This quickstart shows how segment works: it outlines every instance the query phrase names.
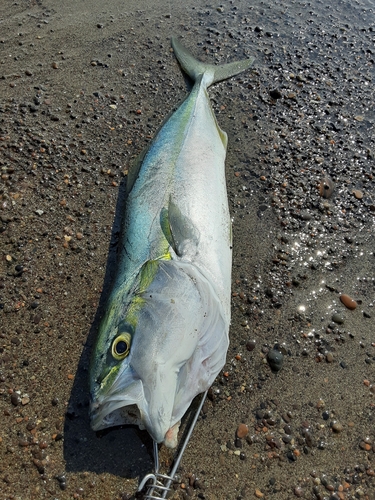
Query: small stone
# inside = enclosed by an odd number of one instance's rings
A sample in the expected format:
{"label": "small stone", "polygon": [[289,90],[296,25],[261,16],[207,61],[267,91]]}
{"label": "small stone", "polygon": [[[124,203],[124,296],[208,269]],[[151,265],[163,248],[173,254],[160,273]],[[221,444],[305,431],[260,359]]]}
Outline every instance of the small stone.
{"label": "small stone", "polygon": [[364,311],[363,312],[363,316],[366,318],[371,318],[371,316],[368,312]]}
{"label": "small stone", "polygon": [[298,486],[294,488],[294,492],[295,496],[300,497],[302,497],[304,493],[303,489],[299,486]]}
{"label": "small stone", "polygon": [[238,427],[236,433],[237,437],[240,438],[244,438],[248,434],[249,430],[247,425],[243,423],[240,423]]}
{"label": "small stone", "polygon": [[22,397],[21,402],[23,406],[27,405],[30,401],[30,397],[27,395],[26,395]]}
{"label": "small stone", "polygon": [[26,426],[26,429],[29,431],[34,430],[36,426],[36,422],[33,420],[29,420]]}
{"label": "small stone", "polygon": [[352,193],[355,197],[357,199],[362,199],[363,197],[363,192],[361,190],[355,189],[352,192]]}
{"label": "small stone", "polygon": [[302,211],[304,212],[301,212],[300,216],[302,220],[308,221],[312,219],[312,214],[306,211]]}
{"label": "small stone", "polygon": [[273,89],[275,90],[271,90],[269,93],[272,99],[276,100],[281,98],[282,96],[282,94],[279,89]]}
{"label": "small stone", "polygon": [[370,451],[371,449],[371,444],[364,442],[366,441],[361,441],[359,445],[361,449],[365,450],[366,451]]}
{"label": "small stone", "polygon": [[53,69],[58,69],[59,67],[57,62],[53,62],[51,65]]}
{"label": "small stone", "polygon": [[359,447],[363,449],[362,450],[370,451],[371,449],[371,444],[369,443],[364,442],[366,441],[362,441],[359,443]]}
{"label": "small stone", "polygon": [[326,355],[326,359],[327,363],[332,363],[334,359],[333,354],[331,352],[327,352]]}
{"label": "small stone", "polygon": [[274,349],[272,349],[268,352],[267,356],[267,360],[270,367],[273,371],[277,372],[282,368],[283,362],[284,357],[282,353]]}
{"label": "small stone", "polygon": [[357,302],[350,297],[350,296],[346,294],[342,294],[341,296],[340,294],[340,300],[348,309],[353,310],[357,307]]}
{"label": "small stone", "polygon": [[337,433],[341,433],[343,429],[343,425],[339,422],[337,421],[333,421],[331,427],[333,431],[333,432]]}
{"label": "small stone", "polygon": [[250,352],[252,352],[255,348],[256,342],[255,340],[251,340],[246,343],[246,349]]}
{"label": "small stone", "polygon": [[45,467],[42,461],[34,458],[33,461],[33,463],[37,469],[40,474],[44,474],[45,470]]}
{"label": "small stone", "polygon": [[18,406],[21,402],[21,398],[19,394],[15,392],[11,395],[11,402],[14,406]]}
{"label": "small stone", "polygon": [[282,416],[283,420],[287,423],[289,423],[291,419],[291,418],[287,413],[283,413]]}
{"label": "small stone", "polygon": [[345,319],[342,315],[338,313],[334,313],[332,316],[332,321],[340,325],[344,323]]}

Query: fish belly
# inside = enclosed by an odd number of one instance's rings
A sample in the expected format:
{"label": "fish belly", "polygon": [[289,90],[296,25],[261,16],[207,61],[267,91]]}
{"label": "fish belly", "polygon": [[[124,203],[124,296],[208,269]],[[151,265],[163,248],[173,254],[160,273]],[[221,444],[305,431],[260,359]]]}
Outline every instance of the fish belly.
{"label": "fish belly", "polygon": [[196,265],[213,286],[224,309],[225,318],[229,325],[230,313],[231,262],[231,226],[227,197],[225,174],[226,134],[219,128],[212,110],[207,93],[204,88],[200,88],[198,93],[193,115],[177,162],[173,190],[176,201],[181,212],[190,219],[199,232],[199,239],[197,247],[197,253],[192,258],[192,264]]}

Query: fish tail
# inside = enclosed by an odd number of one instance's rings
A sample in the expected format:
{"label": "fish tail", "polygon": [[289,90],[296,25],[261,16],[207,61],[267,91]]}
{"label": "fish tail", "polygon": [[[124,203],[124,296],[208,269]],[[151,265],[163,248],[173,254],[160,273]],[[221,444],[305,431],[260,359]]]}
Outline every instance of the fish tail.
{"label": "fish tail", "polygon": [[171,42],[174,52],[182,68],[186,73],[194,82],[201,78],[206,88],[215,83],[229,78],[242,72],[250,67],[254,61],[254,57],[221,65],[215,65],[207,64],[197,60],[176,38],[172,37]]}

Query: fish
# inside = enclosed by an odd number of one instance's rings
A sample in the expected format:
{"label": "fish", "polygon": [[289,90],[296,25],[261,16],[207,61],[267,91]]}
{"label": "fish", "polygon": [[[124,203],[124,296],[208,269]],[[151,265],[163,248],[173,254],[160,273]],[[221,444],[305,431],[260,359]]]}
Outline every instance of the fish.
{"label": "fish", "polygon": [[91,428],[95,431],[118,425],[131,424],[147,430],[154,441],[172,448],[176,447],[180,422],[195,397],[209,388],[225,363],[229,341],[232,252],[232,232],[225,177],[225,160],[228,135],[219,127],[211,105],[207,90],[210,85],[229,78],[249,68],[254,58],[218,65],[207,64],[197,60],[176,38],[172,38],[172,47],[181,67],[193,82],[192,89],[185,99],[163,124],[138,162],[128,171],[125,208],[122,223],[119,254],[115,275],[98,328],[89,368]]}

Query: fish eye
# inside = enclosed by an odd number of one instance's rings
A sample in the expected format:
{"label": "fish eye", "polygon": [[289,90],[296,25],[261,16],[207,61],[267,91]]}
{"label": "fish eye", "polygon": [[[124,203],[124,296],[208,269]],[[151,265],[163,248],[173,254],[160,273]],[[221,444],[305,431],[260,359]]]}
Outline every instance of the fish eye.
{"label": "fish eye", "polygon": [[112,346],[112,356],[117,360],[123,360],[129,354],[131,342],[131,335],[128,333],[123,333],[114,339]]}

